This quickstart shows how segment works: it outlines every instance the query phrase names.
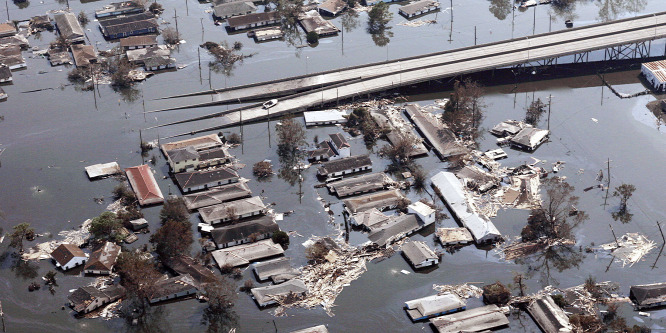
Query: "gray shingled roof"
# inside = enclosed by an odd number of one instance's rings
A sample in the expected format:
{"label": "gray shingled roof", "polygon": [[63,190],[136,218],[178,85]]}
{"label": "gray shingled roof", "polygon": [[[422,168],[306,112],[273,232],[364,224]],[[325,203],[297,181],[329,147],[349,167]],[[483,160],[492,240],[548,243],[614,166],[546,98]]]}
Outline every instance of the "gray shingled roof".
{"label": "gray shingled roof", "polygon": [[69,40],[73,40],[80,39],[84,37],[84,32],[78,20],[74,14],[70,13],[63,13],[54,15],[54,19],[58,30],[62,36]]}
{"label": "gray shingled roof", "polygon": [[210,170],[196,171],[179,173],[175,175],[176,181],[181,188],[181,189],[185,189],[189,187],[196,187],[220,181],[225,182],[230,179],[238,178],[238,175],[236,171],[230,168],[224,167],[220,167]]}
{"label": "gray shingled roof", "polygon": [[171,150],[166,152],[169,158],[175,163],[181,162],[182,161],[198,159],[199,155],[197,151],[191,146],[188,146],[183,148]]}
{"label": "gray shingled roof", "polygon": [[221,18],[225,17],[234,16],[244,15],[248,13],[256,10],[256,6],[255,6],[250,2],[228,2],[230,3],[225,3],[214,6],[214,15]]}
{"label": "gray shingled roof", "polygon": [[434,259],[438,259],[438,258],[434,251],[427,246],[425,242],[419,241],[411,241],[413,242],[408,242],[402,245],[401,249],[403,253],[413,265],[417,265],[427,260]]}
{"label": "gray shingled roof", "polygon": [[209,223],[218,220],[223,220],[229,218],[229,215],[232,211],[235,215],[239,216],[258,211],[265,210],[266,207],[259,196],[255,196],[250,198],[237,200],[198,209],[199,212],[204,222]]}
{"label": "gray shingled roof", "polygon": [[271,302],[274,296],[285,296],[291,293],[302,294],[307,293],[308,289],[302,281],[298,279],[293,279],[288,281],[281,284],[255,288],[254,287],[251,291],[254,297],[259,304],[263,304]]}
{"label": "gray shingled roof", "polygon": [[280,230],[278,224],[274,221],[272,216],[262,216],[260,217],[237,223],[227,226],[216,228],[211,231],[211,235],[216,244],[220,245],[244,239],[255,233],[263,234],[268,233],[273,233]]}
{"label": "gray shingled roof", "polygon": [[319,169],[319,174],[323,176],[334,173],[352,169],[356,169],[368,166],[372,166],[372,163],[368,155],[357,155],[323,163]]}
{"label": "gray shingled roof", "polygon": [[191,210],[235,200],[251,196],[251,191],[248,186],[246,180],[234,183],[215,187],[208,190],[182,196],[188,209]]}

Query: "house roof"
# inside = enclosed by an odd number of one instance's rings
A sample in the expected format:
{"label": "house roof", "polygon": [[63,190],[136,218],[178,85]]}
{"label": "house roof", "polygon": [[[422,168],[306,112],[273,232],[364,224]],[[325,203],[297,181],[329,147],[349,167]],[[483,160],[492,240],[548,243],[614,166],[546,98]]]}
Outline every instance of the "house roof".
{"label": "house roof", "polygon": [[78,39],[84,37],[84,32],[76,16],[72,13],[67,12],[54,15],[54,19],[56,23],[57,28],[62,36],[68,39]]}
{"label": "house roof", "polygon": [[418,201],[413,203],[408,206],[408,209],[410,209],[421,215],[426,216],[431,215],[429,214],[435,213],[435,209],[434,209],[420,201]]}
{"label": "house roof", "polygon": [[259,196],[254,196],[254,197],[232,201],[207,207],[197,209],[205,223],[210,223],[213,221],[226,219],[231,217],[230,214],[233,214],[239,216],[251,213],[265,210],[267,208]]}
{"label": "house roof", "polygon": [[259,304],[263,304],[271,302],[274,296],[285,296],[291,293],[300,294],[307,293],[308,290],[303,281],[297,279],[293,279],[288,281],[281,284],[276,285],[272,285],[261,287],[251,289],[251,292],[256,300]]}
{"label": "house roof", "polygon": [[250,2],[231,2],[219,4],[214,6],[213,8],[215,16],[222,18],[231,16],[235,16],[247,14],[256,10],[256,6]]}
{"label": "house roof", "polygon": [[513,120],[508,120],[499,123],[493,127],[490,131],[491,133],[499,136],[503,136],[506,134],[514,135],[518,133],[521,129],[525,127],[525,124],[521,122]]}
{"label": "house roof", "polygon": [[97,62],[97,55],[93,45],[72,44],[70,47],[74,57],[75,65],[78,67],[84,67],[89,66],[91,62]]}
{"label": "house roof", "polygon": [[483,242],[493,240],[500,237],[501,235],[492,222],[486,218],[479,215],[471,210],[461,183],[453,173],[441,171],[430,179],[432,184],[440,193],[452,212],[470,232],[477,242]]}
{"label": "house roof", "polygon": [[89,178],[94,178],[111,175],[121,173],[122,171],[119,166],[117,162],[112,162],[108,163],[102,164],[97,164],[85,167],[87,173]]}
{"label": "house roof", "polygon": [[573,328],[570,323],[568,317],[560,307],[553,300],[550,295],[546,295],[532,301],[527,305],[527,310],[544,332],[551,333],[568,333],[573,332]]}
{"label": "house roof", "polygon": [[411,241],[413,242],[408,242],[402,245],[401,249],[403,253],[407,258],[413,265],[417,265],[427,260],[434,259],[438,259],[438,257],[432,249],[425,243],[421,241]]}
{"label": "house roof", "polygon": [[201,161],[207,160],[218,159],[222,159],[229,158],[229,154],[227,148],[223,147],[215,147],[211,148],[201,149],[198,151],[200,158]]}
{"label": "house roof", "polygon": [[144,64],[147,69],[154,67],[175,67],[176,62],[175,58],[173,58],[166,56],[155,56],[144,60]]}
{"label": "house roof", "polygon": [[327,333],[329,332],[326,327],[327,326],[321,325],[317,325],[319,326],[315,326],[290,332],[291,333]]}
{"label": "house roof", "polygon": [[533,148],[534,147],[544,140],[544,138],[548,136],[550,132],[547,130],[540,129],[531,127],[523,128],[523,129],[511,139],[511,142],[524,146]]}
{"label": "house roof", "polygon": [[120,39],[120,46],[123,47],[149,46],[157,45],[157,35],[148,34],[150,35],[132,36]]}
{"label": "house roof", "polygon": [[168,151],[166,153],[171,160],[175,163],[188,160],[195,160],[200,158],[199,154],[194,147],[190,146],[186,146],[188,147],[180,148]]}
{"label": "house roof", "polygon": [[399,10],[409,16],[413,15],[419,12],[432,7],[437,8],[440,6],[439,2],[432,0],[422,0],[400,7]]}
{"label": "house roof", "polygon": [[299,16],[299,22],[303,28],[307,32],[315,32],[319,35],[335,34],[340,31],[335,25],[322,17],[316,10],[312,10]]}
{"label": "house roof", "polygon": [[0,45],[13,45],[21,47],[19,48],[27,49],[29,46],[29,42],[28,40],[25,36],[17,34],[18,35],[9,36],[0,38]]}
{"label": "house roof", "polygon": [[466,305],[464,301],[454,294],[444,294],[442,295],[433,295],[405,302],[406,309],[412,320],[415,320],[423,317],[435,315],[439,313],[465,307]]}
{"label": "house roof", "polygon": [[666,81],[666,60],[659,60],[657,61],[643,63],[642,66],[643,67],[647,69],[656,77],[660,84],[661,83],[665,83]]}
{"label": "house roof", "polygon": [[399,189],[394,189],[390,190],[372,193],[361,196],[350,198],[343,201],[345,206],[350,213],[353,214],[376,208],[381,210],[387,207],[391,207],[396,205],[405,198]]}
{"label": "house roof", "polygon": [[212,255],[218,266],[221,268],[227,265],[234,267],[246,265],[253,261],[260,259],[278,255],[284,253],[284,249],[280,245],[276,244],[270,239],[260,241],[256,242],[213,251]]}
{"label": "house roof", "polygon": [[151,13],[145,12],[144,13],[129,15],[121,17],[103,20],[99,20],[99,23],[105,35],[115,35],[121,33],[127,33],[140,30],[152,28],[158,29],[158,24],[154,16]]}
{"label": "house roof", "polygon": [[122,2],[112,3],[103,7],[103,9],[95,11],[95,17],[109,13],[110,14],[117,12],[135,12],[137,11],[142,12],[144,8],[140,5],[132,1],[126,1]]}
{"label": "house roof", "polygon": [[92,253],[83,270],[90,270],[111,271],[116,262],[117,258],[121,251],[121,247],[115,244],[110,242],[106,242],[102,247]]}
{"label": "house roof", "polygon": [[466,154],[469,150],[457,141],[453,132],[436,118],[428,113],[421,111],[421,107],[417,104],[405,105],[405,111],[409,117],[418,127],[428,141],[438,153],[441,158],[446,158]]}
{"label": "house roof", "polygon": [[150,59],[154,58],[169,57],[171,54],[171,50],[165,45],[156,45],[143,48],[128,50],[126,52],[129,62],[144,62]]}
{"label": "house roof", "polygon": [[376,229],[372,230],[368,236],[368,239],[372,242],[382,247],[395,241],[404,236],[408,233],[413,231],[419,229],[422,225],[418,219],[414,214],[406,214],[394,218],[388,223]]}
{"label": "house roof", "polygon": [[357,155],[326,162],[321,165],[318,170],[319,174],[323,176],[330,174],[347,170],[356,169],[368,166],[372,166],[372,163],[368,155]]}
{"label": "house roof", "polygon": [[184,189],[191,187],[199,187],[208,184],[215,183],[232,179],[237,179],[238,175],[236,171],[230,168],[224,167],[220,167],[210,170],[186,172],[179,173],[175,175],[176,181],[181,188]]}
{"label": "house roof", "polygon": [[358,225],[367,227],[369,229],[374,229],[382,225],[391,220],[391,217],[381,212],[375,208],[371,208],[371,209],[352,215],[352,217]]}
{"label": "house roof", "polygon": [[350,145],[341,133],[336,133],[334,134],[329,134],[330,139],[338,150],[345,148],[350,148],[351,146]]}
{"label": "house roof", "polygon": [[75,311],[80,312],[84,311],[88,306],[89,304],[93,302],[97,299],[104,299],[109,297],[100,290],[92,286],[85,286],[77,289],[71,294],[68,297],[68,299],[71,303]]}
{"label": "house roof", "polygon": [[205,267],[190,256],[182,256],[175,257],[165,261],[164,264],[179,275],[190,275],[198,284],[213,282],[217,280],[217,276],[209,269]]}
{"label": "house roof", "polygon": [[312,123],[323,122],[336,122],[343,123],[347,121],[346,117],[348,113],[344,111],[332,110],[324,110],[322,111],[312,111],[304,112],[303,114],[306,124]]}
{"label": "house roof", "polygon": [[13,35],[17,33],[17,30],[14,24],[10,22],[6,22],[8,23],[0,23],[0,36],[4,36]]}
{"label": "house roof", "polygon": [[164,198],[149,166],[144,164],[139,166],[132,167],[125,169],[128,179],[138,198],[140,205],[145,205],[163,202]]}
{"label": "house roof", "polygon": [[252,234],[257,233],[262,234],[269,233],[273,233],[280,230],[278,224],[274,221],[272,216],[261,216],[256,218],[227,226],[216,228],[211,231],[211,235],[216,244],[220,245],[248,238]]}
{"label": "house roof", "polygon": [[277,12],[261,12],[259,13],[252,13],[245,15],[231,17],[227,19],[227,23],[229,27],[234,28],[240,27],[252,24],[278,20],[280,17]]}
{"label": "house roof", "polygon": [[647,305],[660,302],[666,301],[666,283],[654,283],[656,284],[636,285],[630,287],[630,294],[633,301],[640,305]]}
{"label": "house roof", "polygon": [[221,146],[222,142],[217,134],[208,134],[210,135],[201,136],[183,140],[162,144],[161,148],[163,152],[188,146],[192,146],[197,149],[207,148],[217,146]]}
{"label": "house roof", "polygon": [[51,254],[51,256],[56,262],[62,266],[66,264],[71,260],[76,257],[86,257],[84,252],[77,246],[72,244],[62,244],[56,248]]}
{"label": "house roof", "polygon": [[347,178],[327,184],[327,186],[331,192],[335,192],[340,197],[348,196],[358,192],[367,192],[382,189],[388,184],[392,181],[385,173],[381,172],[379,173],[372,173],[350,178]]}
{"label": "house roof", "polygon": [[326,142],[323,142],[320,146],[320,147],[315,149],[307,151],[308,157],[309,159],[313,159],[317,157],[322,156],[326,158],[328,158],[335,155],[331,148],[329,146]]}
{"label": "house roof", "polygon": [[487,330],[498,327],[508,325],[509,321],[503,313],[501,309],[494,304],[485,306],[438,317],[434,318],[430,320],[431,324],[441,333],[460,332],[477,332]]}
{"label": "house roof", "polygon": [[215,187],[208,190],[192,194],[184,195],[183,199],[188,209],[192,210],[242,198],[250,196],[252,192],[249,188],[246,181],[240,181],[235,183]]}
{"label": "house roof", "polygon": [[193,288],[199,289],[199,285],[190,274],[186,274],[163,280],[159,281],[154,285],[152,293],[150,299],[157,299],[190,290]]}
{"label": "house roof", "polygon": [[317,7],[321,10],[323,10],[333,15],[336,15],[342,11],[346,8],[347,8],[347,3],[343,0],[327,0]]}
{"label": "house roof", "polygon": [[286,257],[282,257],[266,261],[254,263],[252,266],[255,273],[259,281],[263,281],[271,278],[275,276],[283,276],[281,277],[289,276],[292,278],[300,275],[300,272],[292,267],[290,263],[290,258]]}

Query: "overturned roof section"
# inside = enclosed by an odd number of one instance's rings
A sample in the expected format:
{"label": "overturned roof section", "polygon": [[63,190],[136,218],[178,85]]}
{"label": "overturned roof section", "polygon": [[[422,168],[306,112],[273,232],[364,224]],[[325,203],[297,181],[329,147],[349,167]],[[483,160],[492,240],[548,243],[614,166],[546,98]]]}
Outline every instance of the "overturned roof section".
{"label": "overturned roof section", "polygon": [[128,180],[137,196],[140,205],[146,205],[162,203],[165,200],[154,177],[150,167],[146,164],[125,169]]}
{"label": "overturned roof section", "polygon": [[499,307],[495,305],[488,305],[486,306],[472,309],[435,318],[430,320],[431,324],[436,328],[439,333],[477,332],[488,330],[499,327],[504,326],[510,323]]}
{"label": "overturned roof section", "polygon": [[570,323],[568,317],[560,307],[556,305],[550,295],[546,295],[534,300],[528,305],[527,310],[542,330],[547,333],[568,333],[573,332],[573,328]]}
{"label": "overturned roof section", "polygon": [[246,265],[253,261],[260,259],[283,254],[285,250],[279,245],[274,243],[271,239],[268,239],[252,243],[233,247],[226,249],[217,250],[212,252],[213,257],[220,268],[224,267],[228,265],[234,267]]}
{"label": "overturned roof section", "polygon": [[470,208],[461,183],[453,173],[441,171],[431,178],[432,185],[438,190],[446,204],[448,205],[451,211],[458,219],[470,232],[477,242],[481,243],[494,241],[501,237],[501,235],[492,222],[481,216],[473,212]]}

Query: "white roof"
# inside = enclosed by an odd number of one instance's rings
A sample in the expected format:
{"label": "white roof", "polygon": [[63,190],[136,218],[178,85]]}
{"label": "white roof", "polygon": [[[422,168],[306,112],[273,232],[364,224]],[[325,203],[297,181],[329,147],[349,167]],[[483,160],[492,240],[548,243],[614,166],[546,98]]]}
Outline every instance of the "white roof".
{"label": "white roof", "polygon": [[342,123],[348,120],[342,116],[348,115],[345,111],[332,110],[325,110],[323,111],[316,111],[304,112],[304,116],[306,124],[312,123],[327,122],[337,122]]}
{"label": "white roof", "polygon": [[101,164],[97,164],[85,167],[87,173],[89,178],[94,178],[111,175],[120,173],[122,172],[117,162],[111,162],[109,163]]}
{"label": "white roof", "polygon": [[221,268],[227,264],[233,267],[246,265],[253,261],[264,258],[284,253],[283,248],[279,245],[274,243],[271,239],[267,239],[253,243],[246,244],[224,249],[213,251],[212,255],[219,267]]}
{"label": "white roof", "polygon": [[431,178],[432,185],[439,189],[440,193],[451,209],[453,214],[455,214],[464,226],[467,227],[477,242],[484,242],[502,236],[491,221],[473,212],[469,208],[467,200],[461,183],[453,173],[441,171]]}
{"label": "white roof", "polygon": [[435,210],[429,206],[419,201],[409,205],[408,208],[412,210],[418,214],[425,216],[427,216],[435,212]]}
{"label": "white roof", "polygon": [[448,311],[462,307],[466,305],[460,298],[452,294],[445,294],[443,295],[434,295],[405,302],[406,309],[417,309],[422,316],[430,316],[441,312]]}

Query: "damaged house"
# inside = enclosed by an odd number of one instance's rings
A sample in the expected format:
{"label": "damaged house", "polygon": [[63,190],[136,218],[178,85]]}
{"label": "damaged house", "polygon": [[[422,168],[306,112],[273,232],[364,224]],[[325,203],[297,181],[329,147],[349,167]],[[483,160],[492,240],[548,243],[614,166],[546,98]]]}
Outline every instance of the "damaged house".
{"label": "damaged house", "polygon": [[299,271],[291,266],[289,258],[285,257],[274,259],[262,262],[254,263],[252,267],[258,281],[262,282],[270,279],[274,284],[278,284],[288,280],[290,280],[300,275]]}
{"label": "damaged house", "polygon": [[380,210],[392,209],[398,206],[403,200],[407,200],[399,189],[395,189],[373,193],[344,200],[343,202],[347,213],[351,215],[372,209],[373,208]]}
{"label": "damaged house", "polygon": [[113,243],[107,241],[98,249],[91,254],[90,258],[84,267],[84,273],[87,274],[109,275],[112,271],[118,257],[121,251],[121,247]]}
{"label": "damaged house", "polygon": [[545,333],[571,333],[574,331],[572,326],[569,321],[569,317],[564,312],[554,301],[550,295],[545,295],[541,297],[533,300],[527,305],[527,310],[534,320]]}
{"label": "damaged house", "polygon": [[340,159],[347,158],[351,156],[350,150],[351,146],[343,136],[341,133],[329,134],[330,139],[319,143],[317,148],[308,152],[308,159],[316,161],[327,160],[332,161]]}
{"label": "damaged house", "polygon": [[219,268],[244,266],[258,260],[280,255],[284,253],[284,249],[279,244],[275,244],[270,238],[253,243],[245,244],[228,248],[213,251],[212,255]]}
{"label": "damaged house", "polygon": [[253,216],[266,214],[267,208],[259,196],[255,196],[250,198],[237,200],[202,208],[198,209],[198,211],[204,223],[211,225],[239,220]]}
{"label": "damaged house", "polygon": [[500,308],[496,305],[489,305],[481,307],[467,310],[430,319],[430,322],[439,333],[466,332],[486,332],[490,330],[509,325],[509,321]]}
{"label": "damaged house", "polygon": [[413,241],[405,243],[401,246],[402,254],[415,269],[419,269],[439,264],[439,257],[425,242],[419,241]]}
{"label": "damaged house", "polygon": [[78,246],[71,244],[61,244],[51,253],[51,257],[54,261],[56,266],[60,268],[64,271],[68,270],[77,266],[82,265],[87,261],[88,257]]}
{"label": "damaged house", "polygon": [[272,216],[263,216],[226,226],[213,229],[211,235],[218,249],[225,248],[250,243],[269,238],[273,235],[273,233],[280,230],[278,225],[274,220]]}
{"label": "damaged house", "polygon": [[277,303],[275,297],[286,296],[291,294],[300,295],[305,295],[308,290],[305,284],[300,279],[293,279],[281,284],[259,287],[251,289],[252,296],[260,307],[265,307]]}
{"label": "damaged house", "polygon": [[512,138],[510,140],[512,146],[524,150],[529,151],[533,151],[537,149],[540,145],[548,139],[550,132],[547,130],[539,129],[531,127],[526,127],[519,132]]}
{"label": "damaged house", "polygon": [[183,193],[198,192],[196,191],[206,190],[213,187],[235,183],[239,181],[239,174],[233,169],[225,167],[219,167],[214,169],[197,171],[185,172],[178,173],[174,175],[175,180]]}
{"label": "damaged house", "polygon": [[382,173],[373,173],[337,181],[327,184],[327,187],[331,193],[335,193],[339,197],[344,197],[356,195],[385,189],[387,187],[394,182],[385,173],[381,172]]}
{"label": "damaged house", "polygon": [[181,275],[156,282],[153,288],[153,292],[148,299],[151,304],[195,294],[198,292],[199,285],[190,274],[184,274],[186,275]]}
{"label": "damaged house", "polygon": [[651,308],[666,305],[666,283],[654,283],[656,284],[636,285],[630,287],[630,298],[635,305],[636,308],[641,309]]}
{"label": "damaged house", "polygon": [[57,29],[61,36],[71,43],[77,43],[84,42],[85,36],[83,29],[80,24],[75,14],[66,12],[54,15],[55,24]]}
{"label": "damaged house", "polygon": [[73,293],[68,296],[69,304],[77,313],[88,313],[102,306],[110,303],[122,298],[125,294],[125,288],[119,285],[113,285],[101,290],[93,286],[87,286],[76,289]]}
{"label": "damaged house", "polygon": [[240,181],[238,182],[226,185],[216,186],[207,190],[190,194],[184,195],[183,199],[186,206],[190,211],[200,208],[235,200],[250,197],[252,193],[247,184],[247,181]]}

